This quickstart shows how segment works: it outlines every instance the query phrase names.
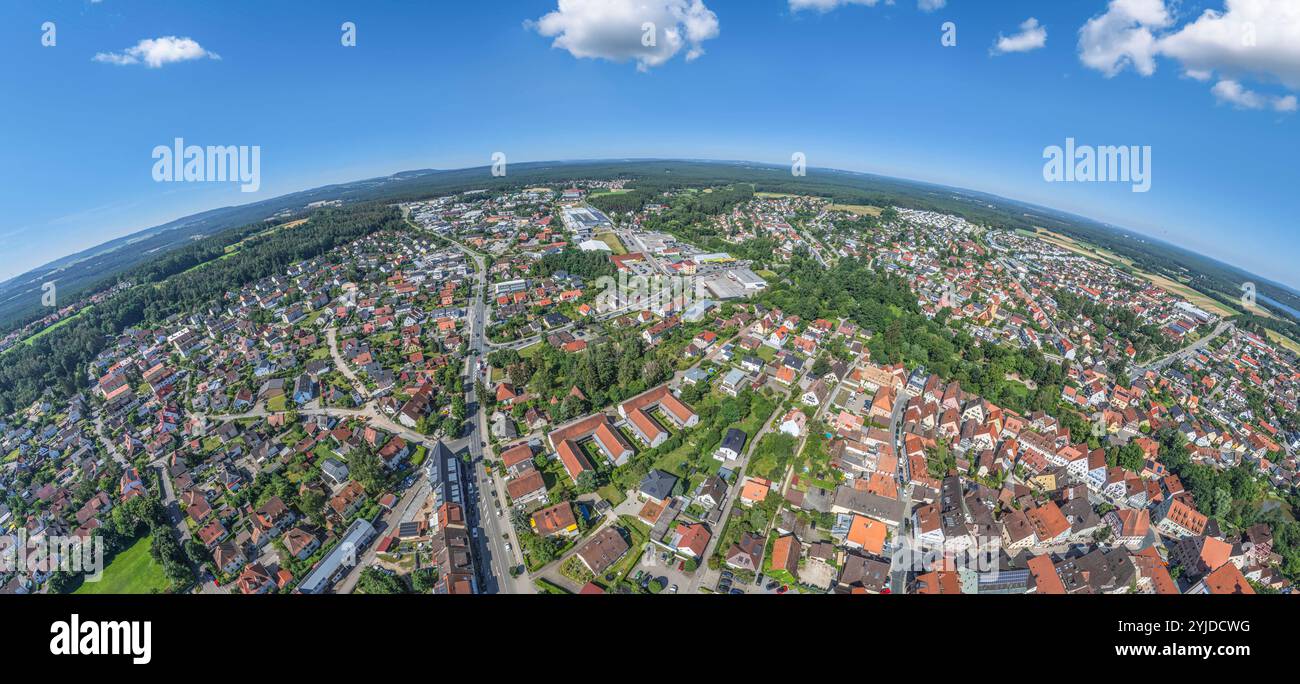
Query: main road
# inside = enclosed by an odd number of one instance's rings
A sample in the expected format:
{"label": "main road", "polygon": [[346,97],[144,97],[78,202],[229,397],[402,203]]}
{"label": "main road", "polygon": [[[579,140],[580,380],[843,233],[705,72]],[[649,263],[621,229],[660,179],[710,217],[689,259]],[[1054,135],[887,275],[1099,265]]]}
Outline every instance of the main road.
{"label": "main road", "polygon": [[1226,331],[1234,329],[1235,325],[1230,321],[1223,319],[1212,332],[1189,345],[1164,356],[1145,365],[1129,369],[1130,381],[1135,380],[1149,370],[1158,372],[1178,360],[1185,359],[1199,352],[1205,348],[1215,339]]}
{"label": "main road", "polygon": [[[477,530],[475,555],[481,593],[537,593],[525,572],[517,578],[511,574],[510,569],[521,565],[519,544],[509,517],[504,514],[497,516],[495,502],[504,501],[504,485],[486,471],[485,458],[487,417],[485,404],[474,389],[480,380],[486,389],[486,330],[489,321],[486,303],[486,263],[482,254],[449,237],[441,236],[466,254],[475,262],[475,278],[467,323],[470,333],[464,372],[465,404],[470,413],[469,424],[458,438],[447,443],[448,448],[457,453],[466,452],[473,475],[468,486],[468,523]],[[404,207],[403,214],[410,211]]]}

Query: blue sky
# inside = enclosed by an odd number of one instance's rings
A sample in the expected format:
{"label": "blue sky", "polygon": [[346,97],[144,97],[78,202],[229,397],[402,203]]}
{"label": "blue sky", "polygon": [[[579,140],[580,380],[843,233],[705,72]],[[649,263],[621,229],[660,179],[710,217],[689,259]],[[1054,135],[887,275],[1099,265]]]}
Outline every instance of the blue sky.
{"label": "blue sky", "polygon": [[[615,56],[639,49],[637,32],[607,35],[581,13],[587,0],[570,0],[566,13],[532,24],[557,8],[558,0],[479,2],[350,2],[10,0],[0,31],[1,128],[8,163],[0,165],[0,279],[103,241],[201,210],[262,199],[315,186],[411,169],[483,166],[499,150],[512,162],[637,156],[737,159],[788,164],[793,151],[806,153],[809,165],[871,172],[966,187],[1070,211],[1150,234],[1296,287],[1299,134],[1293,95],[1300,87],[1300,62],[1279,23],[1262,16],[1255,53],[1223,52],[1192,31],[1202,9],[1223,9],[1234,0],[1184,0],[1161,16],[1147,17],[1163,0],[949,1],[940,9],[923,12],[915,1],[794,0],[834,8],[793,9],[790,0],[702,0],[642,0],[684,7],[682,50],[659,49],[642,62],[573,56],[586,50]],[[261,145],[261,190],[242,194],[234,184],[153,182],[151,150],[180,136],[193,145]],[[1127,184],[1044,182],[1043,149],[1071,137],[1083,144],[1152,146],[1151,191],[1135,194]],[[183,36],[216,56],[161,64],[118,64],[140,40]],[[996,39],[1018,34],[1031,16],[1047,34],[1043,47],[993,55]],[[1115,48],[1135,32],[1153,36],[1161,47],[1153,54]],[[1089,37],[1089,63],[1081,57],[1081,29],[1094,18],[1098,36]],[[340,46],[340,23],[357,24],[357,47]],[[944,21],[956,24],[957,47],[940,45]],[[56,22],[56,46],[40,45],[44,21]],[[1300,0],[1273,0],[1284,10],[1300,9]]]}

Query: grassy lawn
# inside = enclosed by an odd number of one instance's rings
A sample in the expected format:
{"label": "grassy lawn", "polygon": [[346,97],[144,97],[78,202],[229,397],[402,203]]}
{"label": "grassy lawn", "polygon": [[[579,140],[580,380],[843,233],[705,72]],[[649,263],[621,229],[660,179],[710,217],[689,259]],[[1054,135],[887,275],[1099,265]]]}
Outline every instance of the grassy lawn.
{"label": "grassy lawn", "polygon": [[626,254],[627,250],[618,238],[612,231],[594,235],[594,239],[599,240],[603,242],[611,248],[613,255],[619,255]]}
{"label": "grassy lawn", "polygon": [[281,412],[285,411],[287,400],[286,395],[280,395],[267,400],[266,404],[269,411],[274,412]]}
{"label": "grassy lawn", "polygon": [[878,207],[867,205],[858,205],[832,204],[826,208],[831,211],[839,211],[851,213],[858,215],[868,215],[874,217],[880,216],[884,209]]}
{"label": "grassy lawn", "polygon": [[752,475],[775,481],[780,478],[792,457],[796,439],[785,433],[767,433],[760,441],[752,453],[746,472]]}
{"label": "grassy lawn", "polygon": [[769,345],[763,344],[755,351],[755,355],[761,359],[766,363],[770,363],[774,358],[776,354],[776,350]]}
{"label": "grassy lawn", "polygon": [[613,485],[606,485],[597,489],[597,493],[600,497],[608,502],[612,506],[616,506],[622,503],[626,498],[626,494]]}
{"label": "grassy lawn", "polygon": [[519,356],[525,359],[530,358],[540,352],[546,343],[544,341],[540,341],[518,350]]}
{"label": "grassy lawn", "polygon": [[337,458],[337,454],[324,442],[318,442],[313,449],[314,457],[322,460],[332,458]]}
{"label": "grassy lawn", "polygon": [[147,594],[155,590],[162,593],[170,587],[162,567],[153,560],[150,554],[151,535],[139,539],[135,544],[119,553],[104,571],[100,582],[86,582],[73,593],[80,594]]}
{"label": "grassy lawn", "polygon": [[693,445],[690,439],[686,439],[680,447],[659,457],[654,464],[654,468],[683,477],[687,473],[685,465],[692,460],[692,456],[698,452],[698,448]]}

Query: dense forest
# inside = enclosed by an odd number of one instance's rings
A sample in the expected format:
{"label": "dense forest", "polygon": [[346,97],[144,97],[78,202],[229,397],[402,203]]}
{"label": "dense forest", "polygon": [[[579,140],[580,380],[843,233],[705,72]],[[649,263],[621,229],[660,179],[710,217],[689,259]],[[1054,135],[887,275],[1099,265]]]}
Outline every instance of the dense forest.
{"label": "dense forest", "polygon": [[558,272],[564,272],[590,280],[603,276],[612,276],[617,272],[606,252],[600,251],[587,252],[571,247],[567,247],[559,252],[547,255],[534,264],[532,271],[535,277],[549,277]]}
{"label": "dense forest", "polygon": [[[345,209],[325,209],[314,213],[309,223],[299,228],[260,233],[250,238],[228,258],[196,261],[204,256],[221,255],[224,246],[234,235],[205,239],[127,274],[137,285],[94,307],[66,325],[25,345],[20,345],[6,352],[0,365],[0,414],[30,404],[48,388],[66,397],[84,386],[86,365],[107,347],[111,337],[130,327],[160,321],[173,314],[190,311],[254,281],[283,271],[291,264],[311,258],[378,230],[400,229],[405,225],[397,209],[376,205],[359,205]],[[251,227],[234,233],[242,236],[254,231]],[[256,231],[266,231],[267,225],[259,222]],[[187,270],[201,262],[204,266]]]}
{"label": "dense forest", "polygon": [[590,196],[588,203],[607,214],[626,213],[634,213],[642,211],[646,205],[656,201],[656,196],[654,192],[638,188],[627,192],[598,194]]}

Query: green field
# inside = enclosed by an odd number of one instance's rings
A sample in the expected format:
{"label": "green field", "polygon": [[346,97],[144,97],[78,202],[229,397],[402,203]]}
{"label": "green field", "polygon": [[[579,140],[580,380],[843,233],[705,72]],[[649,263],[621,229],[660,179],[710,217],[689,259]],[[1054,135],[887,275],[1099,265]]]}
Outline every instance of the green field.
{"label": "green field", "polygon": [[85,582],[73,593],[80,594],[148,594],[154,591],[163,592],[169,588],[169,582],[162,567],[152,559],[150,552],[151,536],[145,536],[130,547],[120,552],[104,570],[101,582]]}
{"label": "green field", "polygon": [[612,254],[617,255],[627,254],[627,250],[617,236],[612,231],[595,235],[594,239],[603,242],[610,247]]}
{"label": "green field", "polygon": [[540,353],[546,343],[543,340],[517,350],[520,358],[528,359]]}

